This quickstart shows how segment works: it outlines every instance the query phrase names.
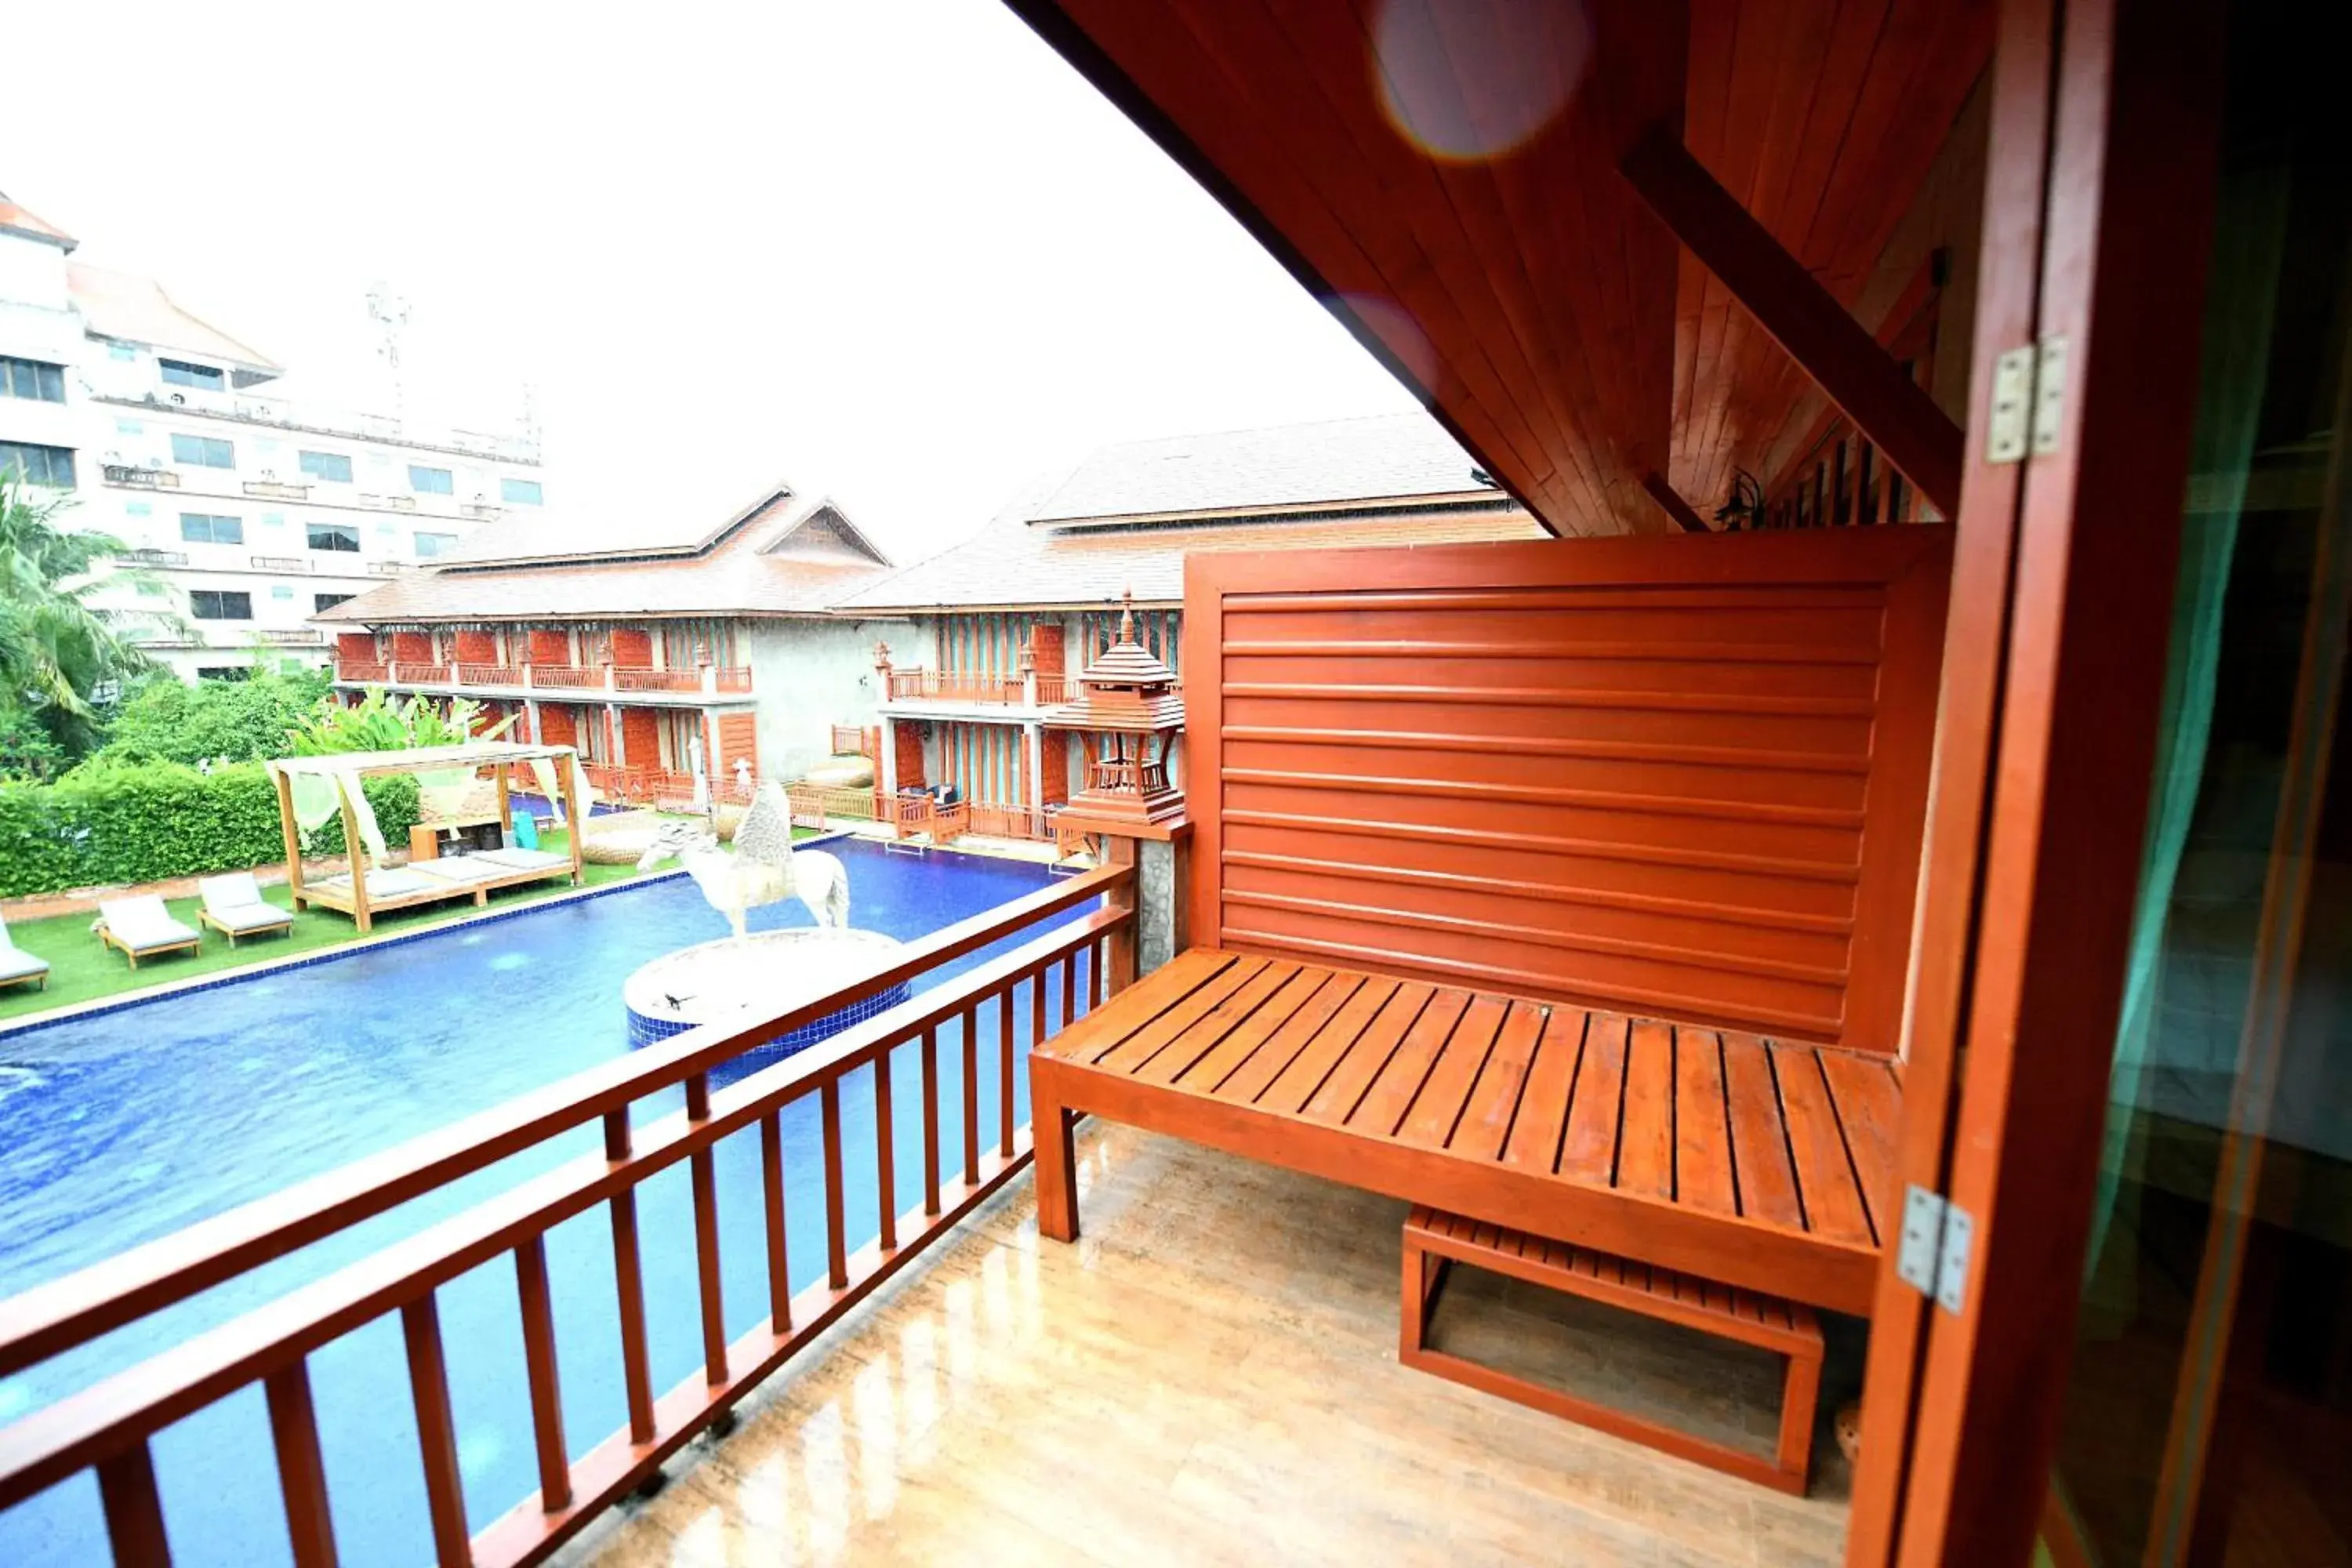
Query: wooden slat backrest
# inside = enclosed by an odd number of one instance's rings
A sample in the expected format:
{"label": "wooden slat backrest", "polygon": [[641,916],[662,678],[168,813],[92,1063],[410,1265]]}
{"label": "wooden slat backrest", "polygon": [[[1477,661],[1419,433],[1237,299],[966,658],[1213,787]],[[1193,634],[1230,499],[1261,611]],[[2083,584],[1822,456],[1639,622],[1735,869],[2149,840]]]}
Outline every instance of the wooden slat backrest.
{"label": "wooden slat backrest", "polygon": [[1890,1053],[1898,1037],[1937,688],[1949,541],[1943,527],[1193,556],[1186,565],[1187,784],[1195,834],[1192,926],[1196,942]]}

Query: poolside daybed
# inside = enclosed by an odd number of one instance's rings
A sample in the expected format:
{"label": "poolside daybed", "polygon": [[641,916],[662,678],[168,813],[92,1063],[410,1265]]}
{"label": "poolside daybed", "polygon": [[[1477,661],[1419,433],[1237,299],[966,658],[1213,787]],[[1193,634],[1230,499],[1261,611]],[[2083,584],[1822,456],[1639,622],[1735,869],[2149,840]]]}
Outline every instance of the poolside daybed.
{"label": "poolside daybed", "polygon": [[33,981],[39,989],[44,989],[50,966],[47,962],[16,947],[7,931],[5,919],[0,919],[0,986]]}
{"label": "poolside daybed", "polygon": [[201,932],[171,915],[161,896],[151,894],[101,901],[100,918],[92,929],[105,946],[122,952],[134,970],[142,957],[154,957],[178,951],[194,952],[201,950]]}
{"label": "poolside daybed", "polygon": [[[583,813],[589,795],[572,747],[485,742],[403,751],[278,759],[267,764],[278,787],[289,884],[297,910],[314,905],[352,913],[360,931],[369,931],[376,912],[467,897],[484,907],[491,891],[568,874],[575,886],[582,879]],[[530,765],[573,826],[568,856],[511,847],[473,854],[415,861],[402,869],[374,866],[355,877],[362,858],[381,858],[386,847],[359,785],[365,778],[391,774],[468,773],[488,767],[494,777],[499,823],[510,847],[514,821],[508,781],[511,764]],[[310,880],[303,878],[299,841],[305,815],[323,821],[321,814],[340,815],[353,870]],[[310,800],[298,814],[298,789]]]}

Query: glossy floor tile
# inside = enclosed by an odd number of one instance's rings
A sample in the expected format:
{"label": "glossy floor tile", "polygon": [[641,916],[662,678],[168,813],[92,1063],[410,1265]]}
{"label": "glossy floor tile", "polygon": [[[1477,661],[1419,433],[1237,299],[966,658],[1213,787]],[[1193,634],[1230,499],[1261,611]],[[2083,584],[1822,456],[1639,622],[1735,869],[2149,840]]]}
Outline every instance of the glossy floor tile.
{"label": "glossy floor tile", "polygon": [[[1836,1562],[1844,1528],[1846,1470],[1823,1430],[1812,1498],[1790,1500],[1395,1364],[1401,1204],[1096,1121],[1081,1131],[1083,1241],[1072,1247],[1039,1239],[1025,1177],[746,1404],[732,1436],[697,1443],[674,1461],[666,1489],[601,1521],[560,1559],[598,1568],[843,1563],[1331,1563],[1798,1564]],[[1768,1448],[1780,1380],[1769,1357],[1472,1271],[1456,1269],[1434,1326],[1440,1344]],[[1823,1412],[1852,1390],[1834,1346]]]}

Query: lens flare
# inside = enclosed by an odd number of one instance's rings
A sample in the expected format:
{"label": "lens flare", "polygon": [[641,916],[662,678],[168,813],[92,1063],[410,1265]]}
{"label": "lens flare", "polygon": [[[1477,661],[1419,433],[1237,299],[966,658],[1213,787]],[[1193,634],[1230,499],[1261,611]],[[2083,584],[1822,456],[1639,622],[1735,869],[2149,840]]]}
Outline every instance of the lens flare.
{"label": "lens flare", "polygon": [[1435,159],[1467,162],[1497,158],[1525,143],[1561,113],[1572,99],[1593,54],[1591,23],[1580,0],[1383,0],[1373,25],[1372,71],[1387,117],[1398,132]]}

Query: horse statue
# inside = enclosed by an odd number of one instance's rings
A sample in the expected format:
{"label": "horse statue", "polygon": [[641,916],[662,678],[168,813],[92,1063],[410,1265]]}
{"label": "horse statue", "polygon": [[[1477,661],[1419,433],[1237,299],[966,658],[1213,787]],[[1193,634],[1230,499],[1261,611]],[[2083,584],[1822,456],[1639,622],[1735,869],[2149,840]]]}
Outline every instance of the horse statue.
{"label": "horse statue", "polygon": [[760,784],[735,835],[733,854],[720,848],[715,827],[707,821],[677,820],[662,825],[635,865],[642,874],[674,858],[679,861],[713,908],[727,917],[737,939],[746,935],[746,910],[797,895],[821,927],[846,928],[850,915],[847,871],[836,857],[820,850],[793,850],[790,806],[782,787],[772,781]]}

